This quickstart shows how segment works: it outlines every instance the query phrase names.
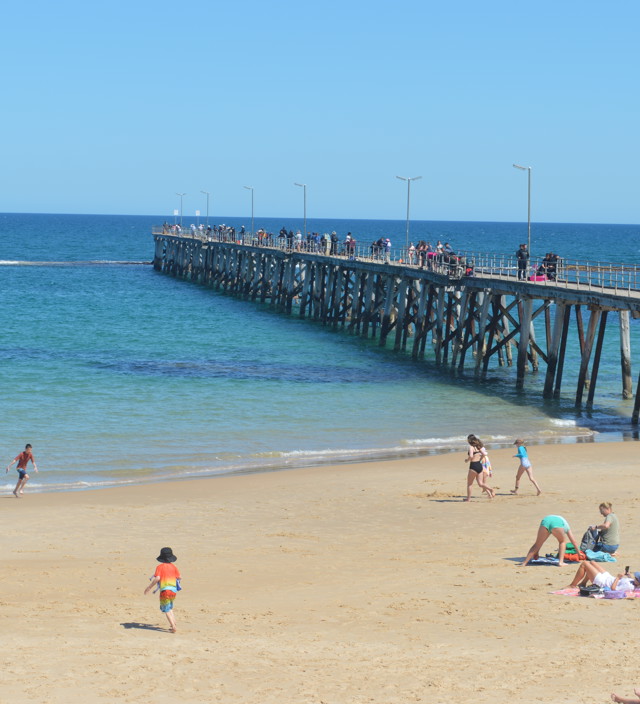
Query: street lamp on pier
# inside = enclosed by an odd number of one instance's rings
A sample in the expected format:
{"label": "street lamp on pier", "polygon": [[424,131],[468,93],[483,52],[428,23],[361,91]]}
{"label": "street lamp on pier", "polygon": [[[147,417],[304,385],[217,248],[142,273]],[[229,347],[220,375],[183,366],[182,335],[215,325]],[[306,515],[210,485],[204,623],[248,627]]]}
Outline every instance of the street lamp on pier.
{"label": "street lamp on pier", "polygon": [[517,164],[513,164],[514,168],[528,172],[528,247],[529,257],[531,257],[531,176],[532,166],[522,166]]}
{"label": "street lamp on pier", "polygon": [[180,198],[180,226],[182,229],[183,219],[182,220],[183,213],[183,197],[187,194],[185,193],[179,193],[175,192]]}
{"label": "street lamp on pier", "polygon": [[209,225],[209,202],[210,192],[201,189],[201,193],[206,195],[206,222],[207,228]]}
{"label": "street lamp on pier", "polygon": [[306,238],[307,234],[307,225],[306,202],[307,204],[306,195],[306,189],[307,185],[295,182],[294,185],[303,188],[303,207],[304,229],[304,233],[303,238]]}
{"label": "street lamp on pier", "polygon": [[410,212],[410,190],[411,182],[422,178],[422,176],[413,177],[409,177],[395,176],[399,179],[407,182],[407,205],[406,228],[406,246],[407,254],[408,256],[409,244],[409,234]]}
{"label": "street lamp on pier", "polygon": [[244,186],[244,188],[251,191],[251,239],[253,242],[254,234],[254,188],[250,186]]}

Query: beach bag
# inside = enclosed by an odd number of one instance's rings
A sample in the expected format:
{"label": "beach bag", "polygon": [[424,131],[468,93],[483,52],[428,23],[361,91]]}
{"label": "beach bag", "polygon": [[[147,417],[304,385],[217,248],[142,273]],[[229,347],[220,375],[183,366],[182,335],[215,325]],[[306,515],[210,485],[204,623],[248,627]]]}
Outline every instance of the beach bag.
{"label": "beach bag", "polygon": [[598,537],[598,533],[596,530],[589,528],[584,534],[580,545],[580,549],[584,552],[587,550],[594,550]]}
{"label": "beach bag", "polygon": [[588,586],[580,587],[579,592],[580,596],[591,597],[599,596],[604,594],[604,589],[595,585],[590,585]]}

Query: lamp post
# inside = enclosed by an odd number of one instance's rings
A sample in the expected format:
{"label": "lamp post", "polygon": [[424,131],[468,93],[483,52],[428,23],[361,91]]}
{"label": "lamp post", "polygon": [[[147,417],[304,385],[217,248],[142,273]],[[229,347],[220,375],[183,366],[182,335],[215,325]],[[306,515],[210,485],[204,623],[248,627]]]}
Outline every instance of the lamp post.
{"label": "lamp post", "polygon": [[244,186],[244,188],[251,191],[251,239],[253,242],[254,234],[254,188],[250,186]]}
{"label": "lamp post", "polygon": [[206,222],[207,228],[209,225],[209,199],[210,193],[206,191],[202,190],[200,192],[206,195]]}
{"label": "lamp post", "polygon": [[409,245],[409,233],[410,211],[410,190],[411,182],[422,178],[421,176],[413,177],[408,177],[396,176],[396,178],[407,182],[407,205],[406,228],[406,249],[408,255]]}
{"label": "lamp post", "polygon": [[182,229],[183,219],[182,221],[183,209],[183,197],[187,194],[185,193],[176,193],[180,198],[180,226]]}
{"label": "lamp post", "polygon": [[307,232],[307,225],[306,202],[306,184],[303,184],[295,182],[293,185],[298,186],[303,188],[303,200],[304,208],[303,212],[304,222],[304,228],[303,232],[304,232],[303,238],[306,238]]}
{"label": "lamp post", "polygon": [[514,168],[528,172],[528,247],[529,257],[531,257],[531,176],[532,166],[522,166],[517,164],[513,164]]}

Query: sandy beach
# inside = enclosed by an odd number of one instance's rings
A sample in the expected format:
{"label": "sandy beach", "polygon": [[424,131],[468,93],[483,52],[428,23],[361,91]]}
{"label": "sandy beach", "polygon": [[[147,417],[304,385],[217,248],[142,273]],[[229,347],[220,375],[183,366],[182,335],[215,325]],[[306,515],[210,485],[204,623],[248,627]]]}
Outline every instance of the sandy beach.
{"label": "sandy beach", "polygon": [[[622,527],[622,556],[615,567],[639,569],[640,521],[637,516],[637,443],[530,446],[530,455],[544,494],[539,497],[525,478],[518,496],[509,495],[517,464],[512,447],[491,452],[497,499],[481,498],[476,486],[472,503],[463,503],[466,473],[463,452],[397,461],[337,466],[72,493],[30,494],[19,500],[10,495],[0,500],[5,578],[0,621],[6,648],[0,702],[182,702],[355,704],[425,702],[604,702],[611,690],[628,694],[640,683],[635,648],[638,601],[611,601],[562,597],[548,593],[569,583],[575,568],[520,567],[518,563],[534,540],[540,518],[553,512],[564,516],[578,535],[599,518],[598,503],[611,500]],[[172,546],[184,581],[175,604],[179,633],[170,635],[156,595],[142,596],[161,546]]]}

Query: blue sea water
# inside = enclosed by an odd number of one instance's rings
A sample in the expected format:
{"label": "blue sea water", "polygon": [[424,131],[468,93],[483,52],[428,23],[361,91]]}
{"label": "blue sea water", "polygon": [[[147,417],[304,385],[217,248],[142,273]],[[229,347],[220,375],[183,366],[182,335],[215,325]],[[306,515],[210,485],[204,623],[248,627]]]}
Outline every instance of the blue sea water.
{"label": "blue sea water", "polygon": [[[41,471],[30,483],[37,490],[68,490],[234,472],[254,471],[464,448],[464,437],[471,431],[497,446],[521,435],[533,441],[552,441],[635,438],[629,420],[633,402],[621,400],[618,341],[615,319],[609,327],[593,413],[577,412],[572,405],[577,375],[577,341],[569,345],[563,399],[549,404],[541,400],[542,373],[529,375],[523,392],[514,391],[513,368],[492,369],[485,379],[476,379],[471,371],[455,376],[428,360],[417,362],[362,339],[246,301],[155,272],[149,264],[153,251],[151,226],[161,224],[163,217],[0,214],[0,295],[3,335],[0,344],[0,383],[4,392],[0,422],[0,449],[7,463],[30,441]],[[534,224],[532,247],[593,259],[640,264],[639,226]],[[412,222],[412,239],[449,240],[458,249],[511,252],[526,233],[526,225],[501,223]],[[405,222],[309,220],[308,230],[352,232],[364,243],[385,235],[402,244]],[[255,223],[273,231],[301,227],[299,220],[261,220]],[[639,372],[640,325],[632,321],[633,373]],[[240,218],[215,218],[215,222],[239,226],[247,223]]]}

